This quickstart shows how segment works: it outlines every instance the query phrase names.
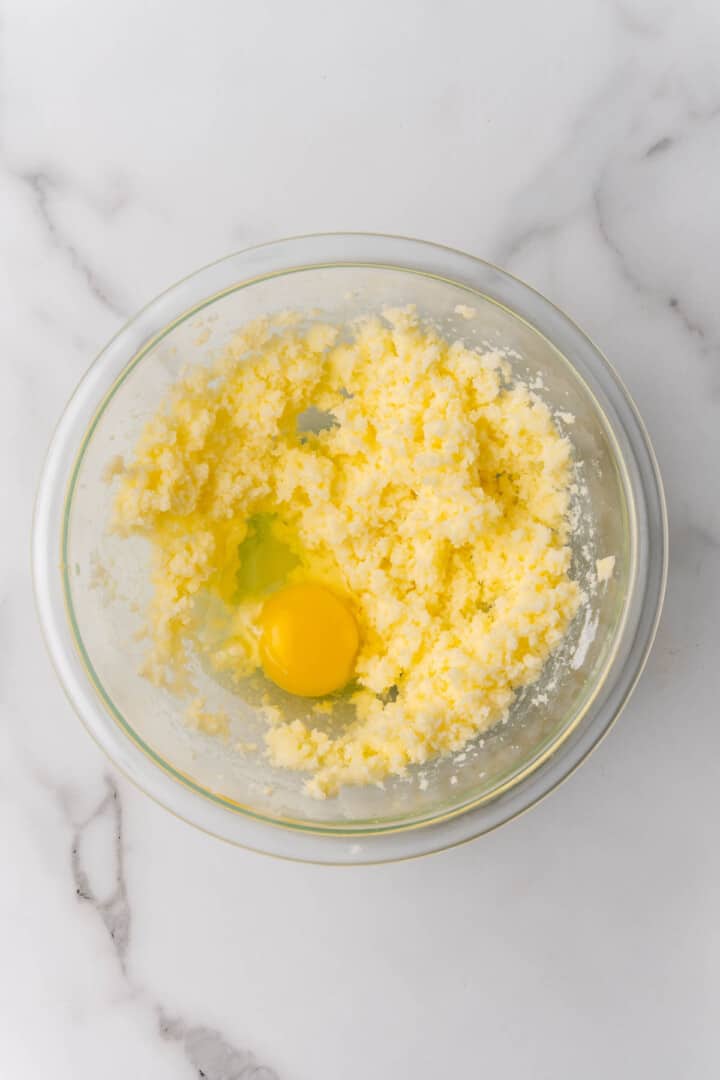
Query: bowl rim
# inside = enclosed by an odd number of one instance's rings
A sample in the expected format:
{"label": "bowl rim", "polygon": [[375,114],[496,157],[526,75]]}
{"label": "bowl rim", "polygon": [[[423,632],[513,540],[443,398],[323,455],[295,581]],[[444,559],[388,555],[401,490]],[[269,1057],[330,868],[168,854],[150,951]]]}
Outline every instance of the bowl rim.
{"label": "bowl rim", "polygon": [[[236,844],[291,859],[345,864],[392,861],[454,846],[489,831],[529,809],[571,774],[603,738],[625,705],[642,672],[658,626],[667,578],[668,546],[667,514],[659,468],[645,426],[617,371],[576,323],[535,289],[491,263],[451,248],[409,238],[375,233],[319,233],[273,241],[227,255],[182,278],[152,300],[126,322],[94,359],[73,393],[55,429],[42,472],[33,519],[32,560],[35,597],[46,645],[65,693],[91,736],[124,774],[166,809],[206,832]],[[644,581],[638,581],[638,543],[633,542],[633,573],[613,645],[589,699],[555,739],[495,790],[430,818],[375,828],[299,823],[262,815],[198,785],[149,748],[119,713],[91,668],[64,584],[60,606],[57,586],[64,574],[64,540],[78,466],[101,413],[119,385],[153,345],[178,324],[226,294],[261,281],[306,269],[346,265],[397,269],[447,281],[505,308],[543,338],[559,353],[593,397],[613,442],[632,512],[640,511],[640,539],[645,522]],[[610,700],[597,703],[621,649],[637,585],[645,588],[639,604],[635,595],[635,627]],[[586,355],[589,371],[580,371],[572,358],[546,331],[552,326]],[[533,319],[494,294],[498,292],[532,308]],[[585,720],[584,738],[576,737]],[[630,533],[637,542],[637,522]],[[107,364],[114,365],[108,381]]]}

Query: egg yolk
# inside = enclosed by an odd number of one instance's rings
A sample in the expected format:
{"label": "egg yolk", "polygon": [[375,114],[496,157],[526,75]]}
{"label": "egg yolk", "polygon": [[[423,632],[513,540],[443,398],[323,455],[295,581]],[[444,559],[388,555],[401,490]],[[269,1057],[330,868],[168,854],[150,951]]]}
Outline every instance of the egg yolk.
{"label": "egg yolk", "polygon": [[273,594],[264,605],[260,619],[261,632],[260,651],[263,668],[267,677],[287,692],[306,697],[318,697],[340,689],[351,679],[359,642],[359,634],[356,620],[346,603],[324,586],[309,583],[288,586]]}

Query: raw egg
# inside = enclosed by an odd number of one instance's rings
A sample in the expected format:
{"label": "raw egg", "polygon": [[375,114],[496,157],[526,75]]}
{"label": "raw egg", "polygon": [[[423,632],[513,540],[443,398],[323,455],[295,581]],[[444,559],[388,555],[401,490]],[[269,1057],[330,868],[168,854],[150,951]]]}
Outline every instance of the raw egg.
{"label": "raw egg", "polygon": [[267,677],[288,692],[305,697],[319,697],[341,689],[350,681],[359,645],[359,633],[356,620],[347,603],[330,590],[319,584],[308,583],[288,586],[275,593],[265,602],[260,619],[261,630],[260,651],[263,668]]}

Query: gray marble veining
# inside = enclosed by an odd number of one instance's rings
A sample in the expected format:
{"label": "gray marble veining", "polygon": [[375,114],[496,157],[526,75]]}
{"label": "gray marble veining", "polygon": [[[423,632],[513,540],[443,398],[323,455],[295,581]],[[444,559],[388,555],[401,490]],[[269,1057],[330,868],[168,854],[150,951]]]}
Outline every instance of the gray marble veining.
{"label": "gray marble veining", "polygon": [[[6,0],[0,13],[0,157],[2,398],[1,459],[7,463],[0,544],[0,825],[3,856],[0,1076],[157,1080],[345,1080],[475,1074],[572,1080],[634,1075],[705,1080],[720,1070],[715,1028],[720,989],[720,898],[717,613],[720,608],[720,315],[716,253],[720,248],[720,15],[715,0],[562,0],[558,3],[328,4],[178,4],[64,5]],[[663,469],[670,512],[672,559],[666,612],[645,676],[614,733],[564,788],[522,820],[470,847],[417,863],[348,872],[288,865],[217,844],[161,811],[109,768],[71,713],[45,655],[32,605],[27,546],[34,489],[53,423],[90,360],[130,313],[182,275],[234,248],[292,233],[363,228],[419,236],[489,257],[533,284],[576,318],[619,368],[648,424]]]}

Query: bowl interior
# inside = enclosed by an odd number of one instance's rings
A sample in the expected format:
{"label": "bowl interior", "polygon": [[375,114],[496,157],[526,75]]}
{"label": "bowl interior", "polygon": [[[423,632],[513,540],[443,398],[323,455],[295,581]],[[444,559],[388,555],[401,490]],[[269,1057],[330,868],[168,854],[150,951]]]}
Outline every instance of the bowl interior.
{"label": "bowl interior", "polygon": [[[439,819],[498,794],[536,765],[573,730],[592,702],[614,653],[634,572],[634,516],[628,480],[612,432],[598,404],[571,364],[541,333],[490,297],[428,274],[380,266],[336,266],[307,267],[240,284],[208,299],[161,331],[133,357],[102,403],[83,442],[68,489],[62,538],[64,585],[69,619],[84,665],[111,718],[157,763],[191,788],[233,810],[303,829],[326,831],[384,831]],[[519,694],[507,722],[476,740],[464,753],[436,761],[378,787],[345,789],[335,798],[317,802],[302,793],[302,775],[272,768],[260,754],[233,750],[235,743],[261,743],[264,724],[256,704],[268,690],[289,717],[298,705],[258,676],[239,695],[210,677],[197,662],[192,669],[208,708],[224,709],[233,718],[230,744],[189,729],[183,718],[187,705],[137,674],[146,647],[139,635],[149,594],[149,548],[142,539],[121,539],[108,532],[113,490],[106,477],[107,464],[118,455],[129,456],[142,429],[186,364],[208,364],[238,327],[253,317],[290,309],[338,322],[389,306],[409,303],[438,324],[448,338],[504,350],[517,377],[529,381],[554,412],[575,446],[573,572],[589,598],[537,682]],[[606,584],[595,583],[595,561],[608,555],[615,556],[614,574]],[[474,309],[473,315],[455,313],[458,305]]]}

